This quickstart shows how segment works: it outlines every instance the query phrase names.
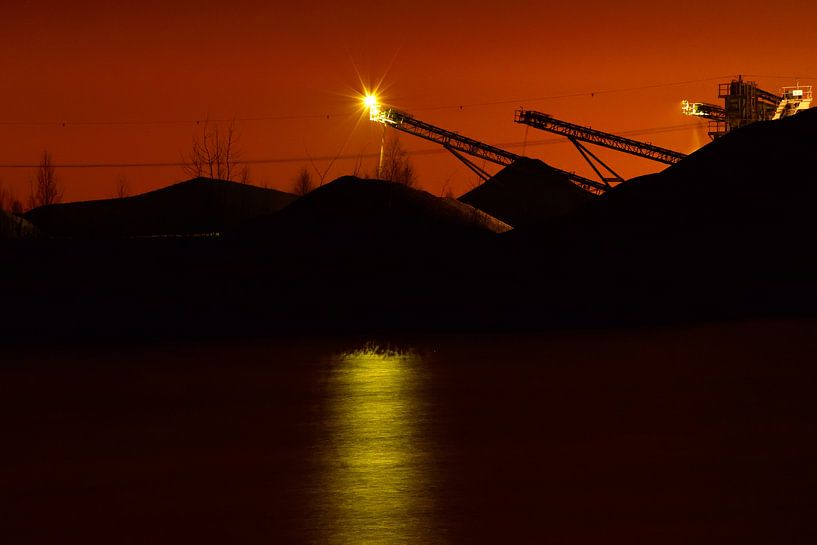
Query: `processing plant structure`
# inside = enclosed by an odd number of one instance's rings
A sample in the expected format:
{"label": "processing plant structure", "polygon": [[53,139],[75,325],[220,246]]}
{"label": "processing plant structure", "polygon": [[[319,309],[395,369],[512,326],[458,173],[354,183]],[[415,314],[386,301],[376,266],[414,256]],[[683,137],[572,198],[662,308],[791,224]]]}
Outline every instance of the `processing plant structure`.
{"label": "processing plant structure", "polygon": [[[441,128],[419,120],[404,112],[388,107],[370,106],[370,120],[425,139],[440,144],[484,180],[489,178],[488,173],[466,157],[467,155],[503,166],[508,166],[520,159],[521,156],[508,151]],[[607,189],[607,185],[551,166],[557,172],[563,175],[576,185],[593,193],[601,193]]]}
{"label": "processing plant structure", "polygon": [[744,80],[741,75],[735,81],[719,84],[718,97],[724,100],[723,106],[700,102],[682,101],[682,114],[706,119],[709,123],[708,135],[714,140],[733,130],[758,121],[775,120],[790,116],[810,107],[812,99],[812,86],[782,87],[780,95],[759,89],[756,82]]}
{"label": "processing plant structure", "polygon": [[[581,155],[606,186],[623,181],[622,177],[582,143],[588,143],[647,159],[670,165],[679,162],[687,156],[685,154],[650,144],[557,119],[550,115],[535,111],[522,109],[518,109],[515,113],[514,121],[537,129],[564,136],[574,145]],[[599,167],[603,168],[612,176],[605,176]]]}
{"label": "processing plant structure", "polygon": [[[759,89],[756,82],[744,80],[741,75],[735,81],[719,84],[719,96],[724,102],[723,106],[707,103],[682,101],[682,113],[708,121],[708,135],[714,140],[731,131],[758,121],[774,120],[791,116],[810,107],[812,100],[812,87],[798,85],[782,88],[780,95]],[[601,194],[624,179],[583,144],[587,143],[670,165],[676,164],[687,156],[683,153],[561,120],[540,112],[519,108],[515,113],[513,121],[541,130],[564,136],[574,145],[599,178],[601,182],[549,166],[578,186],[592,193]],[[404,112],[378,103],[376,97],[367,95],[364,104],[369,110],[370,120],[415,136],[440,144],[485,181],[490,175],[467,156],[507,167],[522,156],[419,120]]]}

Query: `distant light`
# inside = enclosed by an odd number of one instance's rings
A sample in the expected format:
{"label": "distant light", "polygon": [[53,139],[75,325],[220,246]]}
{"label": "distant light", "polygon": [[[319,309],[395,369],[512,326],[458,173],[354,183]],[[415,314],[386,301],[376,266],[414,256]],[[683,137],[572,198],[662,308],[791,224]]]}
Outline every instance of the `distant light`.
{"label": "distant light", "polygon": [[378,121],[381,110],[378,98],[375,94],[367,93],[364,97],[363,101],[364,105],[369,111],[369,115],[370,121]]}
{"label": "distant light", "polygon": [[683,114],[690,116],[706,117],[707,113],[704,108],[704,104],[700,103],[691,103],[684,99],[681,103],[681,109]]}

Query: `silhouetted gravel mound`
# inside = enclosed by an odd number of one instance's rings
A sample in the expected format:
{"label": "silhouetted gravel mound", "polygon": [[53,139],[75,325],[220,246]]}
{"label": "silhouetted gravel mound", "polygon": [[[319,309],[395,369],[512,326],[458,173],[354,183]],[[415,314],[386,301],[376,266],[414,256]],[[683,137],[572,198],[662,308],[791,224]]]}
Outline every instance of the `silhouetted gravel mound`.
{"label": "silhouetted gravel mound", "polygon": [[297,197],[288,193],[234,182],[204,178],[197,178],[144,194],[125,198],[51,205],[38,208],[27,213],[25,217],[49,235],[60,237],[95,238],[115,238],[141,236],[170,236],[206,234],[225,231],[253,218],[274,212],[293,202]]}
{"label": "silhouetted gravel mound", "polygon": [[516,227],[540,223],[549,219],[564,216],[574,211],[591,199],[593,195],[578,187],[565,177],[541,161],[529,159],[522,159],[503,169],[488,181],[460,197],[459,200],[486,212]]}
{"label": "silhouetted gravel mound", "polygon": [[16,239],[23,238],[31,238],[39,235],[38,230],[28,221],[22,218],[12,215],[0,210],[0,240]]}
{"label": "silhouetted gravel mound", "polygon": [[534,310],[559,305],[558,319],[565,320],[571,314],[581,321],[595,316],[605,322],[690,319],[777,314],[814,314],[817,310],[817,248],[814,243],[817,230],[817,159],[814,152],[817,129],[817,110],[812,109],[787,119],[757,123],[732,132],[662,172],[626,181],[556,225],[516,229],[507,240],[509,248],[516,244],[520,260],[507,268],[525,272],[527,278],[516,282]]}
{"label": "silhouetted gravel mound", "polygon": [[510,226],[473,207],[451,199],[439,198],[429,193],[392,182],[377,180],[363,180],[352,176],[340,178],[309,193],[275,215],[259,219],[236,233],[238,237],[269,236],[282,237],[297,243],[320,243],[328,248],[352,245],[360,246],[375,242],[391,245],[399,252],[401,243],[432,243],[441,238],[499,233],[511,230]]}
{"label": "silhouetted gravel mound", "polygon": [[[817,212],[817,167],[812,150],[817,127],[817,110],[785,120],[751,125],[712,143],[661,174],[625,182],[601,198],[591,199],[573,186],[560,188],[586,202],[579,211],[561,219],[548,218],[497,236],[505,227],[463,205],[391,182],[341,178],[310,193],[277,212],[244,223],[221,238],[141,238],[122,240],[37,240],[8,242],[0,256],[0,295],[8,307],[20,310],[0,321],[0,339],[74,338],[124,335],[195,336],[332,332],[370,334],[377,331],[535,330],[548,327],[599,326],[764,317],[817,315]],[[540,190],[548,181],[532,176],[520,187]],[[195,181],[165,190],[175,191],[212,182]],[[185,211],[186,199],[177,196],[173,211]],[[505,173],[512,180],[527,179],[512,170]]]}
{"label": "silhouetted gravel mound", "polygon": [[699,150],[680,163],[660,173],[637,178],[623,183],[587,207],[581,217],[596,222],[696,225],[703,223],[759,222],[764,223],[814,221],[817,217],[814,209],[817,196],[817,155],[814,150],[817,137],[817,109],[812,109],[782,120],[756,123],[732,132]]}

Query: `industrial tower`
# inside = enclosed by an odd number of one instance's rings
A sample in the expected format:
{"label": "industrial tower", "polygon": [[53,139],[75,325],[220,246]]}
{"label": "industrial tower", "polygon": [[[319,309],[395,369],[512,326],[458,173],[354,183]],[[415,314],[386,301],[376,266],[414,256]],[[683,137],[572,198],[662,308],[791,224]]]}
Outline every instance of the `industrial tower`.
{"label": "industrial tower", "polygon": [[783,87],[780,95],[759,89],[755,81],[744,81],[741,75],[737,80],[720,84],[718,96],[724,100],[724,107],[706,103],[682,101],[682,114],[709,120],[708,135],[714,140],[733,130],[758,121],[773,120],[793,115],[810,107],[812,99],[812,86]]}

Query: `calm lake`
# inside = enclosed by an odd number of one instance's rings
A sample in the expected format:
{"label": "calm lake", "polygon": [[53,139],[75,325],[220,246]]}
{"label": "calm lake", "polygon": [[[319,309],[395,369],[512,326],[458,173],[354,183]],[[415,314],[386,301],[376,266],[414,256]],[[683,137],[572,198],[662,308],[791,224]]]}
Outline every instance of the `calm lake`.
{"label": "calm lake", "polygon": [[775,321],[597,332],[369,339],[312,339],[174,344],[80,346],[3,350],[0,371],[0,423],[2,427],[0,529],[3,543],[95,544],[418,543],[680,544],[701,543],[813,544],[817,535],[817,321]]}

